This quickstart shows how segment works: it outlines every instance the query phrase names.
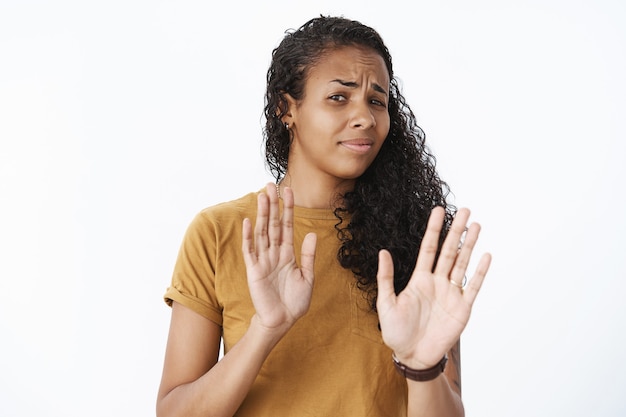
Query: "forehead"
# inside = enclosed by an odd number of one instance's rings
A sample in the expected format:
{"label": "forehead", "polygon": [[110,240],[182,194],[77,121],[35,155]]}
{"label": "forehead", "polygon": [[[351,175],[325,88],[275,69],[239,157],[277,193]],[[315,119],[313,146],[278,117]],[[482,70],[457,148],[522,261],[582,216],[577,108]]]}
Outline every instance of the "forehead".
{"label": "forehead", "polygon": [[355,80],[364,76],[372,78],[371,81],[385,87],[390,83],[390,78],[383,57],[373,49],[357,46],[343,46],[330,49],[324,52],[313,66],[309,69],[308,74],[307,81],[313,79],[321,81],[325,79],[336,79]]}

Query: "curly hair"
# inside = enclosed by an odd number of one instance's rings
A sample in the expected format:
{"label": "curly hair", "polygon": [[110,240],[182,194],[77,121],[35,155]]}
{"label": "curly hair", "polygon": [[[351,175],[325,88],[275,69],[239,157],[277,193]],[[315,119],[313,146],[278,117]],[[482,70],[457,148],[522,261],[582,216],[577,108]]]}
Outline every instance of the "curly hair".
{"label": "curly hair", "polygon": [[342,267],[351,269],[359,286],[370,301],[372,309],[376,309],[378,253],[383,247],[391,252],[394,262],[394,283],[396,294],[405,288],[411,276],[430,212],[436,206],[443,206],[446,213],[440,240],[442,242],[457,209],[445,200],[451,190],[436,172],[436,159],[425,143],[425,135],[400,91],[398,80],[394,75],[391,56],[380,35],[373,29],[359,22],[341,17],[320,16],[309,21],[296,30],[287,31],[279,46],[273,50],[271,64],[268,70],[264,114],[266,120],[264,133],[266,164],[278,182],[286,174],[292,136],[281,120],[289,109],[284,95],[289,94],[296,100],[302,99],[308,70],[318,62],[326,52],[345,46],[357,46],[371,48],[383,58],[390,77],[388,108],[390,119],[390,130],[375,160],[356,181],[354,189],[344,194],[339,205],[334,212],[338,219],[336,227],[341,244],[337,256]]}

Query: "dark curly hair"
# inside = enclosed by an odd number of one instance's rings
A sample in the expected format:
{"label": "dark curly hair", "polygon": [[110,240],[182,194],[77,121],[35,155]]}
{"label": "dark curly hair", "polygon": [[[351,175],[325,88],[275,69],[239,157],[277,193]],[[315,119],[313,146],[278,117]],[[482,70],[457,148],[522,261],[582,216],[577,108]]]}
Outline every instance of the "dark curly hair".
{"label": "dark curly hair", "polygon": [[359,287],[369,298],[372,308],[376,307],[378,254],[381,248],[389,249],[394,261],[394,279],[396,294],[403,290],[411,276],[430,212],[436,206],[444,206],[446,213],[445,222],[440,241],[444,238],[456,211],[455,207],[446,201],[450,189],[440,178],[435,168],[435,159],[425,143],[425,135],[400,91],[398,80],[394,77],[391,56],[381,37],[375,30],[356,21],[340,17],[320,16],[309,21],[296,30],[287,31],[281,43],[273,51],[271,64],[268,71],[264,113],[266,121],[264,132],[266,163],[278,182],[286,173],[291,139],[290,132],[281,121],[289,109],[284,94],[288,93],[296,100],[302,99],[308,70],[328,51],[345,46],[357,46],[371,48],[383,58],[391,80],[388,103],[390,129],[386,139],[373,163],[356,181],[354,189],[342,196],[341,204],[334,211],[339,220],[336,226],[342,244],[337,256],[341,265],[354,273]]}

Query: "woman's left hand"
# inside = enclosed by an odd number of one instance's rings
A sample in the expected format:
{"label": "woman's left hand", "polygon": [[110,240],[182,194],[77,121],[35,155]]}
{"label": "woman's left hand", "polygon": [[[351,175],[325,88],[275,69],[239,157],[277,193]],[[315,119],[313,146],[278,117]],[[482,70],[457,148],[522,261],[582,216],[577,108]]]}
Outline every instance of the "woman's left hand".
{"label": "woman's left hand", "polygon": [[[464,280],[472,251],[479,235],[480,227],[476,222],[466,228],[470,213],[468,209],[460,209],[457,213],[442,247],[440,255],[435,266],[435,260],[444,219],[444,208],[437,207],[432,210],[424,237],[422,241],[415,269],[405,289],[396,296],[393,281],[393,263],[390,253],[381,249],[379,256],[377,309],[384,342],[393,350],[398,360],[410,368],[419,369],[427,369],[437,364],[458,340],[470,317],[471,309],[488,270],[491,259],[490,254],[484,254],[478,263],[474,276],[470,279],[465,288],[460,288]],[[464,232],[466,238],[462,241]]]}

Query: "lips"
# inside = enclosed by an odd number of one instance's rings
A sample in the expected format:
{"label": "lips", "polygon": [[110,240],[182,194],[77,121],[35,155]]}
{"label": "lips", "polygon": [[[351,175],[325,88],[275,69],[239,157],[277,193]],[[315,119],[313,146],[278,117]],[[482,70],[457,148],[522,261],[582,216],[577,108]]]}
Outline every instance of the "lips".
{"label": "lips", "polygon": [[366,138],[356,138],[358,139],[353,139],[341,141],[339,144],[344,147],[355,152],[360,153],[366,153],[371,149],[374,142],[373,140]]}

